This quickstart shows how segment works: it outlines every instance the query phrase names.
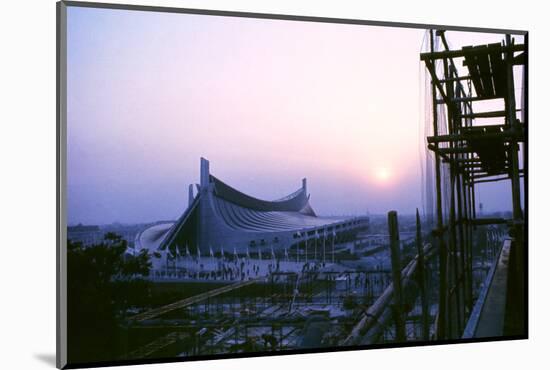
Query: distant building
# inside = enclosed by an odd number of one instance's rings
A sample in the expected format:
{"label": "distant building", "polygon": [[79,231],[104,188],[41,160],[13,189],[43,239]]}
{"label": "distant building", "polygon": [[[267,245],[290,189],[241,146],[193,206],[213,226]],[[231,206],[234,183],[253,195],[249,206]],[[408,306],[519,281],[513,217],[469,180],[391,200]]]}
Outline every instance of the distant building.
{"label": "distant building", "polygon": [[157,224],[146,229],[135,238],[139,246],[154,250],[158,249],[175,251],[176,246],[182,254],[187,252],[207,255],[211,252],[242,253],[246,251],[268,253],[292,248],[315,239],[329,239],[334,238],[339,241],[352,240],[358,232],[366,230],[369,222],[368,217],[318,217],[310,205],[306,179],[302,179],[302,187],[290,195],[274,201],[261,200],[245,194],[221,181],[210,173],[208,160],[201,158],[199,194],[194,195],[193,186],[189,186],[189,206],[176,222],[168,222]]}
{"label": "distant building", "polygon": [[100,243],[103,239],[103,233],[100,228],[96,225],[85,225],[79,224],[74,226],[68,226],[68,239],[74,242],[82,242],[83,245],[90,245]]}

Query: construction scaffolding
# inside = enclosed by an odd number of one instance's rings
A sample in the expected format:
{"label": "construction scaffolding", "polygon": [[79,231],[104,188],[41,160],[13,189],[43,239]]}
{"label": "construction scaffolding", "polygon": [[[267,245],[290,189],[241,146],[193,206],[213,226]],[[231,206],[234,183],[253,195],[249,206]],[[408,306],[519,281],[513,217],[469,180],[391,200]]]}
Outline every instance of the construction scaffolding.
{"label": "construction scaffolding", "polygon": [[[437,319],[437,339],[460,338],[468,321],[477,319],[471,317],[475,303],[474,298],[472,247],[474,230],[480,225],[505,224],[509,226],[511,241],[510,260],[507,281],[504,329],[495,331],[495,335],[519,335],[525,332],[525,303],[526,299],[525,274],[524,215],[522,209],[522,192],[520,188],[520,180],[526,168],[524,157],[527,120],[524,89],[514,89],[517,76],[526,81],[526,69],[527,52],[525,44],[517,44],[511,36],[507,35],[502,43],[474,46],[465,46],[458,50],[451,50],[444,30],[429,30],[429,50],[420,56],[430,76],[431,114],[432,134],[427,137],[427,147],[434,154],[435,186],[435,226],[433,230],[439,253],[439,299]],[[510,181],[513,210],[512,219],[476,217],[476,186],[482,182]],[[493,110],[496,105],[503,105],[503,109]],[[517,110],[518,100],[522,108]]]}

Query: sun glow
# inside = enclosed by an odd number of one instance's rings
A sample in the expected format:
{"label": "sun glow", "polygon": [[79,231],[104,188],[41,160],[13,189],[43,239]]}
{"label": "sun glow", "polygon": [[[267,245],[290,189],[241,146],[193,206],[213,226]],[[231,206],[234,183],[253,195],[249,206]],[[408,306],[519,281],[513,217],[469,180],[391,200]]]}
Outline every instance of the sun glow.
{"label": "sun glow", "polygon": [[375,177],[378,183],[385,184],[389,182],[390,182],[392,175],[391,171],[389,168],[385,167],[380,167],[375,170]]}

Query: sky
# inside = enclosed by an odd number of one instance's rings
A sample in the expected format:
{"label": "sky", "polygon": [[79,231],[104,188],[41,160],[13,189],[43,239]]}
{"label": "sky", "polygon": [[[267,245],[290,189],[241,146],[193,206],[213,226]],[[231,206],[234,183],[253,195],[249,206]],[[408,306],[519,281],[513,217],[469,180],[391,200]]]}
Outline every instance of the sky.
{"label": "sky", "polygon": [[[67,90],[68,224],[133,223],[175,219],[186,209],[188,183],[199,183],[199,158],[204,157],[210,160],[211,173],[237,189],[261,199],[278,199],[298,189],[303,177],[307,177],[312,207],[320,215],[355,215],[386,212],[393,209],[405,214],[422,207],[421,162],[423,112],[419,55],[425,30],[352,25],[69,7],[68,12]],[[510,210],[509,183],[481,187],[478,196],[488,210]],[[448,37],[458,45],[499,41],[502,35],[450,32]]]}

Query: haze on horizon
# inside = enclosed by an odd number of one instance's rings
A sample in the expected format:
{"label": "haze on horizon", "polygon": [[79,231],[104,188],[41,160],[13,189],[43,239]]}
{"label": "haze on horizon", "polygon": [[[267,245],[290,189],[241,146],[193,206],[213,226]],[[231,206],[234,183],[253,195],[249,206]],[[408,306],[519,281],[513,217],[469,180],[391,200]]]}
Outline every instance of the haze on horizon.
{"label": "haze on horizon", "polygon": [[[391,209],[410,214],[421,207],[421,147],[423,143],[419,122],[423,108],[418,101],[421,90],[419,54],[425,30],[336,24],[68,7],[68,123],[68,224],[136,223],[175,219],[187,208],[187,184],[199,182],[199,157],[210,159],[211,173],[237,189],[261,199],[277,199],[299,189],[303,177],[307,177],[312,206],[321,215],[384,213]],[[476,196],[487,212],[510,210],[509,182],[481,186]],[[502,35],[452,32],[457,45],[500,41]]]}

